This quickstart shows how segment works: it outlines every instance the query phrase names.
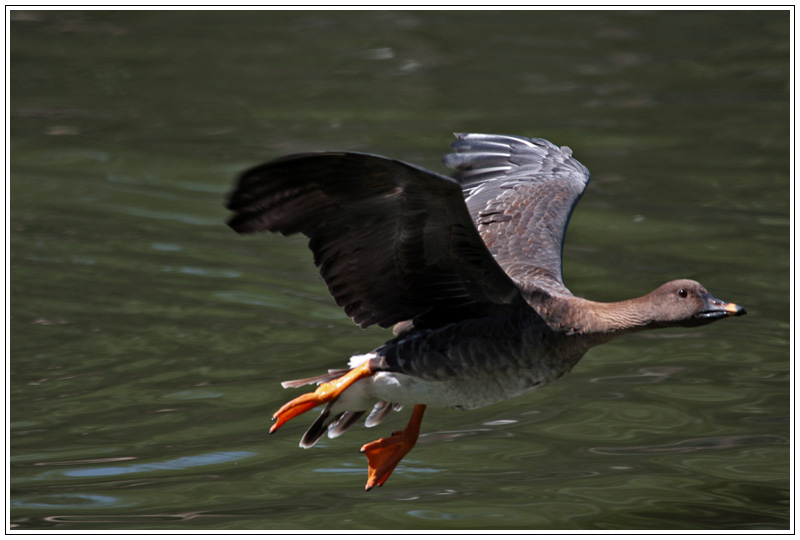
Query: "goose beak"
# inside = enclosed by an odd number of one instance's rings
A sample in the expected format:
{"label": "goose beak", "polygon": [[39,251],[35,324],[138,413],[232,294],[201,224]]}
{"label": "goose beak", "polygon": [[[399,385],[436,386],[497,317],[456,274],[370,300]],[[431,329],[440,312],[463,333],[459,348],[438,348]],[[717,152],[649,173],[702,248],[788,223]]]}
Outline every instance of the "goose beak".
{"label": "goose beak", "polygon": [[727,303],[722,307],[728,315],[737,316],[743,315],[747,313],[745,307],[732,303]]}
{"label": "goose beak", "polygon": [[703,298],[705,302],[704,310],[698,313],[698,317],[706,319],[714,319],[732,316],[740,316],[746,314],[745,307],[732,303],[725,302],[706,293]]}

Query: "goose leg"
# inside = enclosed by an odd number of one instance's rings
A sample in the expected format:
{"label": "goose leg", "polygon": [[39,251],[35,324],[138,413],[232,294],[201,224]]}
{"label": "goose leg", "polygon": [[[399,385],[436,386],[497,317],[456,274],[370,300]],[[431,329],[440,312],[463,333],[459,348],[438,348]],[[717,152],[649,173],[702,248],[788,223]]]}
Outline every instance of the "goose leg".
{"label": "goose leg", "polygon": [[268,433],[273,433],[287,421],[320,405],[334,400],[340,396],[347,388],[360,379],[371,376],[375,373],[368,367],[368,362],[365,362],[344,375],[331,381],[320,384],[314,392],[304,394],[286,403],[274,414],[272,420],[275,421]]}
{"label": "goose leg", "polygon": [[407,425],[403,430],[395,432],[390,436],[364,445],[360,451],[367,456],[369,469],[368,479],[365,489],[368,491],[376,486],[382,486],[387,480],[395,468],[403,458],[414,446],[418,437],[422,419],[426,406],[421,403],[414,406],[412,415]]}

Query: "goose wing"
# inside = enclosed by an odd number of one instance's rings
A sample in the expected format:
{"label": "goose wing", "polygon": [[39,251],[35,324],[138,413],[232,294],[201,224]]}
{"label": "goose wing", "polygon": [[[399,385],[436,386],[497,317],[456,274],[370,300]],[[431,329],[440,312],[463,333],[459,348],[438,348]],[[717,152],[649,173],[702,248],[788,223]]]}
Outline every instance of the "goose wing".
{"label": "goose wing", "polygon": [[456,134],[457,139],[451,146],[452,153],[445,156],[444,164],[456,170],[454,177],[462,187],[469,211],[487,247],[505,272],[524,290],[567,295],[572,295],[564,284],[562,274],[562,255],[564,236],[572,212],[591,178],[588,169],[572,157],[572,151],[567,147],[559,147],[543,139],[500,135]]}
{"label": "goose wing", "polygon": [[494,314],[524,303],[519,289],[497,264],[478,233],[464,200],[461,188],[453,179],[398,161],[378,156],[358,153],[311,153],[286,156],[242,173],[227,207],[236,213],[228,223],[238,233],[249,233],[267,230],[284,234],[302,233],[308,237],[315,263],[335,300],[360,327],[377,324],[383,327],[411,319],[417,328],[440,326],[449,322]]}

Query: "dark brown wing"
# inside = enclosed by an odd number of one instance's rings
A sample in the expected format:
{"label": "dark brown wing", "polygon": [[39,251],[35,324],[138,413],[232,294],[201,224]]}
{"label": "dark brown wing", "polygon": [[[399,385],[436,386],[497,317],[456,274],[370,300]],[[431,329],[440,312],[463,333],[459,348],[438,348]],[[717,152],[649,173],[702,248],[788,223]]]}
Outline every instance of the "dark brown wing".
{"label": "dark brown wing", "polygon": [[517,287],[494,260],[481,239],[467,209],[460,186],[452,179],[405,163],[373,155],[354,153],[312,153],[284,157],[252,169],[242,174],[227,207],[237,213],[228,224],[238,233],[248,233],[268,230],[285,234],[301,233],[309,237],[316,264],[337,303],[361,327],[377,324],[383,327],[411,319],[416,327],[434,327],[458,320],[491,315],[525,303]]}
{"label": "dark brown wing", "polygon": [[485,243],[501,267],[525,291],[539,290],[551,294],[572,295],[562,281],[562,252],[565,232],[572,212],[590,179],[589,170],[574,159],[568,147],[558,147],[545,140],[512,136],[473,134],[456,134],[457,139],[451,147],[454,152],[444,157],[444,164],[457,170],[455,178],[463,188],[469,210]]}

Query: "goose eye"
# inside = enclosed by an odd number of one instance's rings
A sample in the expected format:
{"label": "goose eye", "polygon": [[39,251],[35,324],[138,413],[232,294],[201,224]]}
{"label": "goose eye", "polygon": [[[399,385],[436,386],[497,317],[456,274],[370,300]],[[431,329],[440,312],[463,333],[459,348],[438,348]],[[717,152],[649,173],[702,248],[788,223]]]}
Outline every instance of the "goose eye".
{"label": "goose eye", "polygon": [[688,293],[687,292],[685,289],[681,289],[678,291],[678,295],[682,298],[686,298]]}

